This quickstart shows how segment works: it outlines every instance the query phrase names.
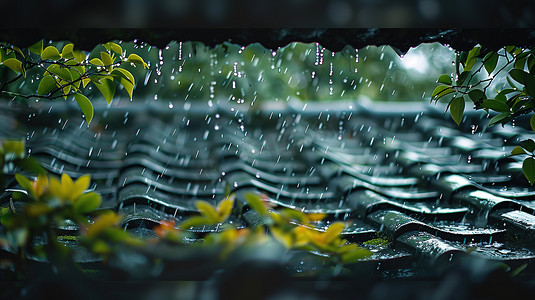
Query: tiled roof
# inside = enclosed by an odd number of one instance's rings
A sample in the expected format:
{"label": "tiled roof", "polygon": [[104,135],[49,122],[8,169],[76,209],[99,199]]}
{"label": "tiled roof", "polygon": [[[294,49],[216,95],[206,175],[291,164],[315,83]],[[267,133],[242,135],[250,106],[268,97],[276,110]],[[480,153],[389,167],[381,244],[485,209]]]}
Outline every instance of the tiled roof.
{"label": "tiled roof", "polygon": [[[510,157],[509,153],[517,142],[534,134],[518,126],[488,127],[484,114],[469,113],[460,128],[446,117],[440,108],[418,104],[362,104],[345,102],[333,104],[267,103],[259,109],[236,105],[207,106],[196,102],[171,109],[154,104],[145,106],[131,103],[123,107],[100,107],[90,129],[69,105],[44,106],[33,114],[9,111],[1,116],[0,134],[5,137],[24,137],[33,157],[38,158],[49,172],[56,174],[66,173],[76,178],[89,172],[94,182],[91,188],[103,195],[102,208],[116,210],[125,215],[123,227],[139,234],[152,235],[152,227],[164,220],[175,219],[177,224],[196,210],[192,200],[201,199],[214,203],[223,197],[227,187],[236,192],[240,210],[235,210],[230,219],[239,227],[250,227],[260,223],[258,215],[248,208],[243,196],[246,191],[265,194],[273,204],[309,212],[324,212],[329,215],[327,221],[342,220],[350,224],[343,233],[349,241],[363,242],[382,235],[392,242],[389,246],[369,246],[375,254],[362,263],[380,278],[410,278],[437,274],[453,262],[467,258],[504,262],[512,269],[531,262],[535,256],[535,190],[530,187],[521,170],[521,157]],[[218,228],[207,226],[195,230],[209,232]],[[524,274],[534,274],[530,263]],[[323,230],[326,223],[318,223],[318,229]]]}

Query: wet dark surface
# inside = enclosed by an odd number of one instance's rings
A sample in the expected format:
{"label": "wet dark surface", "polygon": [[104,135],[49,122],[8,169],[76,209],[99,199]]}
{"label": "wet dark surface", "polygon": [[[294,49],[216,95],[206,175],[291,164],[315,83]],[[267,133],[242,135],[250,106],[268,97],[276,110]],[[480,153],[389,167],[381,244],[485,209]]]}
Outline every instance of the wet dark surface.
{"label": "wet dark surface", "polygon": [[[49,172],[59,175],[64,172],[75,178],[87,173],[93,178],[92,188],[103,195],[102,209],[113,209],[125,215],[123,227],[140,236],[155,236],[151,228],[163,220],[175,220],[177,224],[195,212],[194,200],[201,199],[215,203],[223,197],[227,187],[237,194],[238,207],[229,220],[238,227],[250,227],[262,223],[258,216],[247,207],[243,194],[248,190],[266,195],[273,204],[309,212],[328,213],[327,221],[317,224],[319,230],[324,230],[329,222],[340,220],[349,224],[343,233],[348,240],[361,243],[380,236],[390,240],[389,245],[367,246],[374,254],[355,267],[356,274],[373,274],[374,278],[403,280],[440,277],[443,285],[463,285],[459,280],[488,282],[500,268],[498,263],[505,263],[511,270],[527,264],[520,277],[529,281],[535,272],[531,263],[535,257],[535,190],[529,186],[521,171],[522,157],[509,157],[510,152],[519,140],[532,136],[531,132],[519,127],[486,127],[485,115],[470,114],[459,129],[438,107],[415,104],[394,105],[343,103],[328,105],[293,103],[266,103],[260,108],[235,105],[213,105],[191,103],[171,109],[159,101],[145,107],[131,103],[97,108],[94,121],[88,129],[82,118],[75,118],[75,106],[62,105],[46,106],[28,113],[6,106],[1,117],[0,136],[25,138],[31,156],[38,158]],[[369,287],[365,290],[378,300],[391,294],[382,294]],[[215,226],[191,229],[196,232],[210,232],[219,229]],[[307,271],[307,263],[294,269],[297,273]],[[422,284],[430,291],[441,283]],[[18,189],[14,181],[8,188]],[[80,260],[88,260],[88,256],[81,255]],[[462,274],[447,280],[456,272]]]}

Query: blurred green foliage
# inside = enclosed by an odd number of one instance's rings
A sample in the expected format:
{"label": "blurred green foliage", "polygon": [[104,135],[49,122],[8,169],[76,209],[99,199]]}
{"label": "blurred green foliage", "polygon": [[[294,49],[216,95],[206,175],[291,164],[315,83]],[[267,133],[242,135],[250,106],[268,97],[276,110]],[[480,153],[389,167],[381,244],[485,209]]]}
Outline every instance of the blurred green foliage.
{"label": "blurred green foliage", "polygon": [[[171,101],[226,101],[253,104],[257,101],[298,99],[309,101],[330,101],[344,99],[354,99],[365,96],[375,101],[415,101],[429,98],[435,84],[435,79],[440,74],[453,72],[454,50],[437,43],[421,45],[400,56],[389,46],[370,46],[357,50],[348,46],[339,52],[333,52],[316,43],[305,44],[296,42],[275,50],[266,49],[259,44],[251,44],[245,47],[229,43],[220,44],[212,48],[197,42],[171,42],[163,50],[137,41],[131,42],[114,41],[127,53],[138,55],[146,61],[149,71],[126,64],[120,66],[135,77],[136,100],[154,101],[160,99]],[[26,78],[20,78],[10,86],[10,91],[25,95],[35,94],[42,76],[41,72],[27,70]],[[100,44],[87,54],[89,62],[94,58],[101,58],[101,53],[109,50]],[[8,82],[13,76],[12,70],[0,67],[0,81]],[[101,97],[97,90],[91,87],[83,92],[91,99]],[[58,49],[63,49],[68,42],[51,42]],[[118,91],[115,96],[127,98],[128,93]],[[124,90],[123,85],[117,85],[118,90]]]}
{"label": "blurred green foliage", "polygon": [[334,53],[318,44],[293,43],[273,51],[255,43],[245,47],[227,43],[211,48],[195,42],[172,42],[164,49],[157,49],[146,45],[137,47],[137,50],[145,49],[144,57],[150,62],[151,68],[144,79],[140,77],[136,89],[138,96],[142,95],[151,100],[163,99],[170,100],[197,100],[228,101],[253,104],[257,101],[285,101],[293,98],[305,101],[336,101],[342,99],[355,99],[362,95],[377,101],[416,101],[423,98],[429,98],[435,84],[435,77],[444,72],[453,72],[454,51],[439,44],[423,44],[401,57],[389,46],[371,46],[358,50],[347,47],[342,51]]}

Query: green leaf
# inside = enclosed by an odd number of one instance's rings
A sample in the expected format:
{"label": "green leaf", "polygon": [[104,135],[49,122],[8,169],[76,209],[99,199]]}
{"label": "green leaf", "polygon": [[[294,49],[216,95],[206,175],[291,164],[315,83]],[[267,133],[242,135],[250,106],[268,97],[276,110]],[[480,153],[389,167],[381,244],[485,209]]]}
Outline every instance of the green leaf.
{"label": "green leaf", "polygon": [[522,167],[524,174],[532,186],[535,182],[535,160],[533,157],[529,157],[524,160]]}
{"label": "green leaf", "polygon": [[528,57],[527,61],[527,65],[528,67],[529,73],[534,74],[535,72],[535,58],[534,54],[530,54]]}
{"label": "green leaf", "polygon": [[460,73],[456,79],[456,82],[458,86],[462,85],[466,79],[467,79],[470,74],[470,72],[468,71],[463,71],[461,74]]}
{"label": "green leaf", "polygon": [[511,156],[526,154],[527,154],[522,147],[518,146],[516,146],[516,148],[515,146],[511,152]]}
{"label": "green leaf", "polygon": [[89,60],[89,64],[90,63],[94,65],[100,66],[104,66],[104,64],[101,59],[97,58],[92,58],[94,59]]}
{"label": "green leaf", "polygon": [[19,47],[13,46],[13,50],[18,53],[24,58],[25,58],[25,56],[21,49]]}
{"label": "green leaf", "polygon": [[16,180],[22,188],[28,192],[32,197],[36,195],[35,194],[34,189],[30,180],[26,177],[18,173],[14,175]]}
{"label": "green leaf", "polygon": [[93,83],[99,90],[102,94],[106,100],[108,104],[111,103],[112,100],[115,94],[115,86],[112,80],[108,78],[104,78],[100,80],[100,83],[93,81]]}
{"label": "green leaf", "polygon": [[24,170],[37,174],[47,174],[46,170],[42,167],[39,161],[32,157],[27,157],[23,159],[15,162],[15,165],[21,169]]}
{"label": "green leaf", "polygon": [[531,139],[526,140],[522,141],[519,143],[521,147],[525,149],[526,151],[531,152],[535,151],[535,142]]}
{"label": "green leaf", "polygon": [[37,55],[41,55],[41,54],[43,51],[43,40],[41,40],[36,43],[32,45],[29,47],[28,48],[29,51]]}
{"label": "green leaf", "polygon": [[333,222],[326,231],[322,234],[323,240],[326,244],[328,244],[334,241],[341,233],[345,227],[345,224],[342,222]]}
{"label": "green leaf", "polygon": [[111,73],[111,75],[117,78],[121,78],[126,80],[127,82],[133,86],[135,82],[134,76],[127,70],[123,68],[115,68]]}
{"label": "green leaf", "polygon": [[101,196],[98,194],[94,192],[90,192],[88,193],[82,194],[74,203],[73,207],[75,211],[75,212],[79,213],[84,214],[91,212],[98,208],[101,203]]}
{"label": "green leaf", "polygon": [[502,113],[492,118],[489,122],[489,126],[493,126],[494,124],[502,121],[508,117],[509,117],[509,113]]}
{"label": "green leaf", "polygon": [[73,48],[74,50],[74,46],[71,42],[63,47],[62,52],[61,54],[62,58],[69,59],[73,59],[74,57]]}
{"label": "green leaf", "polygon": [[61,59],[61,56],[57,48],[53,46],[48,46],[42,51],[41,55],[41,59],[44,60],[57,60]]}
{"label": "green leaf", "polygon": [[72,86],[73,85],[66,85],[67,83],[66,81],[60,81],[60,85],[65,85],[63,88],[62,90],[64,99],[67,100],[68,95],[71,90]]}
{"label": "green leaf", "polygon": [[441,74],[443,75],[440,75],[437,81],[439,83],[445,84],[446,85],[450,85],[451,87],[452,81],[450,76],[446,74]]}
{"label": "green leaf", "polygon": [[535,98],[535,76],[534,76],[530,74],[526,73],[524,77],[525,84],[525,88],[526,92],[530,97]]}
{"label": "green leaf", "polygon": [[69,68],[74,83],[72,84],[77,88],[79,88],[81,81],[79,80],[81,76],[85,74],[85,67],[83,66],[73,66]]}
{"label": "green leaf", "polygon": [[77,50],[73,51],[74,58],[78,63],[82,63],[86,58],[87,57],[86,54],[81,51]]}
{"label": "green leaf", "polygon": [[22,157],[24,153],[24,151],[25,145],[24,140],[4,140],[2,144],[1,143],[3,149],[3,153],[12,153],[16,155],[18,157]]}
{"label": "green leaf", "polygon": [[488,100],[484,100],[482,104],[482,108],[486,108],[491,109],[498,112],[510,112],[510,109],[508,105],[501,101],[492,99],[486,99]]}
{"label": "green leaf", "polygon": [[520,55],[515,59],[514,68],[515,68],[523,70],[524,68],[526,63],[527,57],[520,57]]}
{"label": "green leaf", "polygon": [[22,65],[22,62],[15,58],[7,58],[2,64],[6,66],[12,70],[16,73],[22,73],[25,78],[26,74],[26,73]]}
{"label": "green leaf", "polygon": [[518,69],[512,69],[509,73],[509,74],[511,77],[512,78],[519,83],[524,84],[525,84],[525,76],[528,75],[525,71]]}
{"label": "green leaf", "polygon": [[528,104],[529,106],[529,101],[527,100],[523,100],[522,98],[518,98],[518,96],[515,101],[511,101],[510,103],[514,103],[512,107],[511,108],[512,112],[516,113],[517,112],[521,109],[526,108]]}
{"label": "green leaf", "polygon": [[87,85],[88,84],[92,81],[91,79],[86,77],[87,78],[83,78],[82,81],[82,82],[84,89]]}
{"label": "green leaf", "polygon": [[517,48],[516,46],[506,46],[506,48],[505,48],[508,53],[513,54],[514,54],[514,53]]}
{"label": "green leaf", "polygon": [[280,211],[280,214],[286,217],[286,218],[295,220],[301,223],[305,223],[307,221],[306,216],[306,214],[300,211],[293,209],[288,208]]}
{"label": "green leaf", "polygon": [[148,68],[148,66],[140,56],[136,54],[130,54],[127,60],[127,61],[135,64],[139,64],[143,65],[144,68]]}
{"label": "green leaf", "polygon": [[451,101],[450,106],[450,113],[453,119],[458,126],[460,125],[465,107],[465,102],[463,97],[456,97]]}
{"label": "green leaf", "polygon": [[465,66],[464,71],[470,71],[476,62],[477,60],[477,56],[478,56],[481,49],[481,47],[477,46],[468,52],[468,54]]}
{"label": "green leaf", "polygon": [[86,233],[87,238],[88,237],[94,237],[100,235],[100,234],[108,229],[113,228],[119,221],[121,217],[121,216],[115,213],[110,211],[103,214],[99,216],[89,228]]}
{"label": "green leaf", "polygon": [[85,95],[78,93],[74,95],[74,96],[81,110],[85,117],[86,121],[88,125],[91,123],[93,116],[94,112],[92,103],[91,102]]}
{"label": "green leaf", "polygon": [[100,52],[102,61],[103,62],[105,66],[111,66],[113,63],[113,59],[111,55],[106,52]]}
{"label": "green leaf", "polygon": [[115,68],[111,73],[111,74],[125,89],[128,93],[130,97],[130,99],[132,99],[134,87],[134,77],[130,72],[125,69],[121,68]]}
{"label": "green leaf", "polygon": [[54,64],[51,64],[47,69],[48,72],[52,74],[56,75],[61,79],[67,82],[72,82],[73,78],[72,79],[72,75],[68,68],[63,68],[58,65]]}
{"label": "green leaf", "polygon": [[215,224],[211,220],[206,217],[202,216],[195,216],[188,219],[187,219],[182,223],[178,226],[182,229],[189,229],[193,227],[203,226],[208,225]]}
{"label": "green leaf", "polygon": [[473,57],[469,60],[468,60],[464,69],[464,71],[468,72],[471,71],[471,70],[477,61],[477,58],[475,57]]}
{"label": "green leaf", "polygon": [[530,119],[530,125],[533,131],[535,131],[535,113]]}
{"label": "green leaf", "polygon": [[350,251],[342,255],[342,262],[347,264],[349,263],[353,263],[358,262],[363,259],[372,255],[372,251],[369,250],[364,248],[358,247],[356,247],[356,249]]}
{"label": "green leaf", "polygon": [[195,205],[202,215],[212,222],[213,223],[218,223],[219,221],[219,217],[218,213],[214,207],[207,202],[201,200],[197,200],[196,202],[195,200]]}
{"label": "green leaf", "polygon": [[245,199],[249,206],[259,214],[262,216],[264,216],[268,215],[268,210],[262,202],[261,199],[261,195],[259,195],[255,193],[246,193],[245,195]]}
{"label": "green leaf", "polygon": [[513,89],[521,91],[523,89],[518,87],[512,82],[512,80],[510,78],[510,76],[508,76],[507,75],[506,80],[508,83]]}
{"label": "green leaf", "polygon": [[486,70],[489,75],[493,72],[497,65],[498,59],[498,54],[495,52],[491,52],[487,54],[484,59],[484,66]]}
{"label": "green leaf", "polygon": [[481,101],[486,99],[486,97],[485,93],[481,90],[477,89],[472,89],[468,94],[469,98],[475,103],[477,103]]}
{"label": "green leaf", "polygon": [[437,100],[444,96],[453,92],[456,90],[448,86],[442,85],[440,85],[436,87],[433,92],[432,95],[431,99],[433,100]]}
{"label": "green leaf", "polygon": [[105,74],[106,73],[97,73],[99,74],[95,74],[89,75],[89,78],[92,82],[97,83],[101,83],[103,79],[108,79],[112,81],[114,80],[113,76]]}
{"label": "green leaf", "polygon": [[104,46],[108,51],[112,51],[120,55],[122,54],[122,50],[121,46],[117,44],[112,42],[107,42],[109,43],[104,44]]}
{"label": "green leaf", "polygon": [[56,81],[54,79],[51,75],[45,75],[40,81],[37,93],[39,95],[48,95],[51,91],[57,87],[56,85]]}

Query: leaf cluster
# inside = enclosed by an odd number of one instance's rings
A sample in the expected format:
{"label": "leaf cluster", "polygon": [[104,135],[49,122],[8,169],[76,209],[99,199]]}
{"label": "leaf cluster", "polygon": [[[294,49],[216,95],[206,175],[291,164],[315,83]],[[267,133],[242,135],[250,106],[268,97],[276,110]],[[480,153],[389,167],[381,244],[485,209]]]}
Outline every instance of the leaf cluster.
{"label": "leaf cluster", "polygon": [[[471,101],[476,109],[482,109],[494,115],[489,122],[489,127],[498,124],[505,125],[519,116],[535,112],[535,49],[525,49],[514,46],[507,46],[495,51],[477,46],[469,51],[458,52],[456,56],[456,73],[450,75],[446,74],[440,75],[437,81],[437,85],[432,94],[431,101],[450,98],[448,108],[452,118],[458,126],[462,120],[466,101]],[[535,160],[533,156],[533,150],[528,139],[513,150],[512,155],[525,154],[531,154],[523,162],[523,172],[532,186],[535,182]],[[492,84],[496,79],[504,76],[506,83],[502,90],[495,89],[491,90]],[[531,129],[535,131],[535,113],[530,120]],[[482,76],[487,78],[477,80]]]}
{"label": "leaf cluster", "polygon": [[1,222],[9,231],[25,237],[21,239],[17,239],[13,246],[32,253],[34,249],[31,240],[35,234],[47,233],[51,241],[55,235],[52,229],[60,227],[70,220],[81,226],[89,222],[89,215],[101,204],[101,196],[94,192],[85,192],[89,185],[90,181],[89,175],[85,175],[74,181],[66,174],[62,175],[61,180],[41,173],[34,181],[20,174],[16,174],[15,178],[24,191],[14,193],[12,198],[26,202],[23,208],[16,211],[13,207],[11,212],[2,215]]}
{"label": "leaf cluster", "polygon": [[[52,44],[45,47],[43,39],[24,51],[14,46],[6,44],[0,44],[0,67],[4,66],[12,70],[17,75],[0,86],[0,93],[10,96],[26,98],[47,99],[51,100],[62,97],[66,100],[69,96],[73,96],[83,113],[88,124],[91,122],[94,114],[92,101],[86,96],[88,89],[95,87],[102,95],[109,104],[116,94],[116,84],[122,86],[132,100],[136,81],[133,75],[123,65],[149,67],[139,55],[133,53],[128,55],[118,43],[109,42],[102,45],[104,50],[99,53],[97,57],[76,49],[72,43],[65,44],[61,49]],[[26,77],[27,71],[31,69],[37,69],[41,76],[37,78],[38,84],[37,91],[30,95],[25,95],[8,91],[8,87],[22,77]]]}
{"label": "leaf cluster", "polygon": [[250,208],[254,210],[264,218],[264,222],[272,236],[281,243],[288,249],[299,249],[309,251],[315,251],[330,255],[331,258],[339,263],[351,263],[356,262],[371,255],[370,251],[355,244],[351,243],[344,239],[342,233],[346,226],[344,222],[333,222],[324,230],[318,230],[313,224],[324,219],[326,215],[321,213],[307,214],[297,210],[286,208],[275,210],[269,210],[269,202],[263,201],[263,196],[258,194],[248,193],[246,196],[246,200]]}

